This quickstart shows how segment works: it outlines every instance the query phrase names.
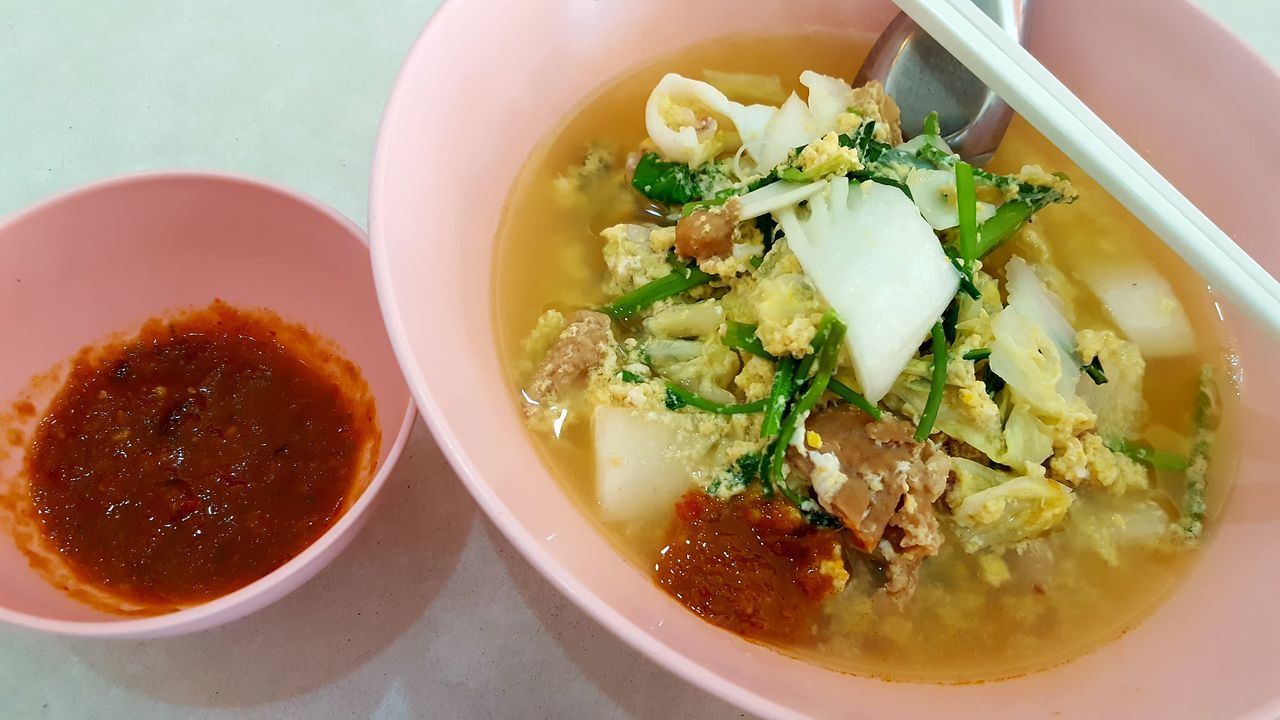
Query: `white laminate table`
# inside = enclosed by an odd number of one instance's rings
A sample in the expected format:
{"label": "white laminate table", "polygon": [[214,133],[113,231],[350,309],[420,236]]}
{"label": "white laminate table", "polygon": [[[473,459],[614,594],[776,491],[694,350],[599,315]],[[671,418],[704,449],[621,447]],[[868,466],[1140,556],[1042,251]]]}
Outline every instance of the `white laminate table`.
{"label": "white laminate table", "polygon": [[[663,671],[586,618],[532,571],[479,512],[419,422],[372,520],[350,548],[314,581],[258,615],[210,632],[169,640],[112,642],[66,639],[0,626],[0,720],[123,718],[457,718],[730,718],[741,714]],[[311,193],[361,223],[366,216],[367,178],[382,104],[402,57],[439,0],[109,0],[0,0],[0,216],[58,191],[113,174],[162,167],[214,168],[261,176]],[[1280,3],[1275,0],[1196,0],[1274,62],[1280,62]]]}

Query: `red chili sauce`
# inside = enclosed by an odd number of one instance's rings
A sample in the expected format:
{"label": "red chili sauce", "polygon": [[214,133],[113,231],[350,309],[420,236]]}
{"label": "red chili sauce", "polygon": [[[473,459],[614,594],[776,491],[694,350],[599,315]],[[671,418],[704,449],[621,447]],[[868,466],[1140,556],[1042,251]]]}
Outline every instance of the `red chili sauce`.
{"label": "red chili sauce", "polygon": [[[377,458],[378,429],[373,404],[355,366],[325,350],[315,337],[267,312],[243,312],[217,301],[208,308],[169,319],[150,321],[135,338],[114,346],[83,350],[35,433],[27,457],[30,491],[41,529],[79,577],[135,604],[169,608],[200,602],[231,592],[271,572],[307,547],[340,516],[356,483],[366,482],[369,458]],[[326,364],[345,369],[345,374],[324,371]]]}
{"label": "red chili sauce", "polygon": [[779,638],[805,636],[818,615],[821,599],[831,592],[833,580],[819,570],[824,560],[837,556],[838,532],[818,529],[806,523],[793,506],[781,499],[766,500],[757,495],[741,495],[724,502],[701,492],[689,492],[677,505],[669,540],[656,565],[656,579],[659,585],[704,619],[743,635]]}

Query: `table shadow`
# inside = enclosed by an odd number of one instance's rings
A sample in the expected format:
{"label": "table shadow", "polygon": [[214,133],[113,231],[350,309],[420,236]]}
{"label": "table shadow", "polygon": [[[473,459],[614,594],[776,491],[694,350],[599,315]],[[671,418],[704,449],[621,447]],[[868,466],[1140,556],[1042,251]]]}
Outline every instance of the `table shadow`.
{"label": "table shadow", "polygon": [[350,674],[389,645],[420,618],[454,571],[478,510],[468,495],[457,491],[457,479],[424,426],[419,421],[399,464],[389,477],[363,530],[331,565],[297,591],[254,615],[217,629],[178,638],[138,641],[67,640],[68,648],[107,680],[166,702],[214,708],[245,708],[294,697]]}
{"label": "table shadow", "polygon": [[534,614],[580,671],[632,717],[701,720],[747,717],[743,712],[665,670],[619,639],[580,610],[561,594],[515,551],[493,524],[484,523],[514,585]]}

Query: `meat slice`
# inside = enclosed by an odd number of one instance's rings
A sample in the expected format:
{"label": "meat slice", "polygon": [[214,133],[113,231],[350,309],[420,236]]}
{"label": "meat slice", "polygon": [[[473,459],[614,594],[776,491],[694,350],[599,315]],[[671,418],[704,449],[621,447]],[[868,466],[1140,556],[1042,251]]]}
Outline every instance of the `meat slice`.
{"label": "meat slice", "polygon": [[[896,599],[909,597],[914,590],[916,573],[924,558],[936,554],[944,539],[932,506],[945,490],[951,462],[931,441],[918,442],[913,439],[914,428],[908,423],[892,417],[874,421],[860,411],[843,406],[817,412],[808,418],[805,429],[818,435],[821,447],[804,451],[791,448],[787,457],[796,471],[812,481],[820,503],[844,522],[857,549],[883,557],[889,581],[885,589]],[[833,483],[818,466],[828,464],[827,452],[838,461],[840,475]]]}
{"label": "meat slice", "polygon": [[734,236],[738,223],[741,205],[740,201],[735,197],[730,199],[720,207],[698,210],[679,220],[676,226],[675,250],[681,258],[700,260],[725,257],[732,253]]}
{"label": "meat slice", "polygon": [[585,379],[591,370],[599,366],[613,340],[611,321],[606,314],[584,309],[575,314],[548,351],[529,384],[529,393],[536,402],[543,403],[562,396]]}
{"label": "meat slice", "polygon": [[[867,553],[874,549],[908,489],[906,471],[914,460],[909,424],[895,419],[887,419],[874,423],[864,413],[843,406],[814,413],[806,420],[806,429],[820,438],[821,447],[803,452],[794,447],[789,449],[788,457],[794,469],[813,484],[821,504],[829,511],[841,518],[852,533],[857,547]],[[815,476],[815,461],[823,461],[826,454],[834,455],[845,478],[832,481]],[[905,443],[895,433],[899,424],[906,427]]]}

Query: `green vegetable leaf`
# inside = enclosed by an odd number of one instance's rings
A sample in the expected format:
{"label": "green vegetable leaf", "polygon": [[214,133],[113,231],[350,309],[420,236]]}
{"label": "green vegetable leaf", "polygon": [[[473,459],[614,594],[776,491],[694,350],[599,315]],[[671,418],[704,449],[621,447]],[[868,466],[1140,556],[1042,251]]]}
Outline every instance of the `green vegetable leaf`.
{"label": "green vegetable leaf", "polygon": [[1090,363],[1082,366],[1082,369],[1096,385],[1102,385],[1107,383],[1108,379],[1101,365],[1099,358],[1095,357]]}
{"label": "green vegetable leaf", "polygon": [[709,400],[674,383],[668,382],[665,400],[666,407],[670,410],[676,410],[688,406],[710,413],[724,415],[759,413],[765,411],[767,398],[750,403],[726,405]]}
{"label": "green vegetable leaf", "polygon": [[[763,456],[759,453],[747,453],[738,458],[728,469],[729,481],[734,490],[744,488],[760,475]],[[715,480],[707,486],[706,492],[713,495],[717,493],[722,485],[722,477]]]}
{"label": "green vegetable leaf", "polygon": [[992,353],[991,348],[977,348],[967,352],[962,356],[964,360],[978,361],[989,358]]}
{"label": "green vegetable leaf", "polygon": [[1105,439],[1106,446],[1113,451],[1158,470],[1162,470],[1179,472],[1187,470],[1189,464],[1187,459],[1179,455],[1154,448],[1150,444],[1119,438]]}
{"label": "green vegetable leaf", "polygon": [[875,420],[881,419],[883,412],[859,393],[833,376],[829,381],[827,389],[837,396],[863,411]]}
{"label": "green vegetable leaf", "polygon": [[676,266],[671,274],[650,282],[618,298],[599,310],[617,320],[624,319],[660,300],[675,296],[711,281],[713,276],[703,272],[694,266]]}
{"label": "green vegetable leaf", "polygon": [[778,433],[788,403],[793,392],[794,382],[796,375],[796,361],[792,358],[783,358],[777,364],[761,430],[761,438],[771,438]]}
{"label": "green vegetable leaf", "polygon": [[756,326],[748,324],[729,321],[726,327],[726,331],[721,343],[732,349],[744,351],[756,356],[771,360],[776,359],[764,349],[756,334]]}
{"label": "green vegetable leaf", "polygon": [[925,119],[923,125],[923,135],[940,136],[941,133],[938,113],[932,110]]}
{"label": "green vegetable leaf", "polygon": [[635,384],[642,384],[646,382],[645,378],[631,371],[625,369],[620,371],[619,376],[625,382]]}
{"label": "green vegetable leaf", "polygon": [[967,163],[958,161],[955,166],[957,212],[958,210],[959,253],[961,262],[971,281],[973,261],[977,258],[976,252],[978,229],[976,218],[977,206],[974,182],[974,168]]}
{"label": "green vegetable leaf", "polygon": [[915,440],[922,442],[927,439],[932,430],[941,403],[945,385],[948,350],[942,321],[938,321],[931,331],[933,359],[933,369],[930,391],[917,428],[914,436]]}
{"label": "green vegetable leaf", "polygon": [[651,152],[643,154],[635,169],[632,180],[633,188],[649,199],[666,204],[684,204],[702,198],[706,191],[706,173],[695,170],[682,163],[662,161],[656,153]]}

